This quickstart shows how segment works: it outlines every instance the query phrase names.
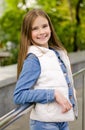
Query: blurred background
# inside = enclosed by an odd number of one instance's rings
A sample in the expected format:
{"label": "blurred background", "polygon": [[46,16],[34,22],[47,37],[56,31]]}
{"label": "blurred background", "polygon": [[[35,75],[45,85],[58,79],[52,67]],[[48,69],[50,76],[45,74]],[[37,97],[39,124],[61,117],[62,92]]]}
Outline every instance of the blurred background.
{"label": "blurred background", "polygon": [[[21,26],[24,15],[31,9],[34,8],[41,8],[45,10],[50,17],[55,29],[57,35],[60,40],[66,49],[67,49],[68,53],[71,63],[72,68],[72,72],[75,73],[74,78],[74,83],[77,93],[79,112],[79,116],[77,121],[75,120],[74,122],[70,123],[70,130],[85,130],[85,78],[85,0],[0,0],[0,124],[3,116],[12,110],[16,107],[13,101],[13,92],[16,84],[17,78],[16,80],[17,74],[17,61],[20,38]],[[30,113],[26,114],[21,118],[6,128],[6,130],[28,130],[29,126],[28,125],[28,120],[29,114]],[[0,127],[1,128],[3,123],[3,119],[2,123]],[[6,121],[5,118],[4,121]]]}
{"label": "blurred background", "polygon": [[60,40],[68,52],[75,52],[85,50],[85,9],[85,0],[51,0],[53,1],[47,0],[6,0],[0,0],[0,66],[3,66],[17,63],[18,47],[20,40],[20,34],[22,21],[24,14],[30,10],[32,8],[41,8],[45,10],[47,12],[51,19],[54,26],[56,32]]}

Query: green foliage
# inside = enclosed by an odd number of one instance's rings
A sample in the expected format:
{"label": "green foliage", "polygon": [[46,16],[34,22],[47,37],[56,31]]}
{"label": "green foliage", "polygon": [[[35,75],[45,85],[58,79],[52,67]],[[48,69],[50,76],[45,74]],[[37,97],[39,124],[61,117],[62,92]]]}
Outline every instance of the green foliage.
{"label": "green foliage", "polygon": [[7,11],[6,12],[0,20],[1,25],[1,29],[3,33],[2,34],[2,42],[12,41],[13,42],[17,44],[18,43],[21,27],[22,15],[23,17],[24,12],[21,12],[17,10],[12,10],[12,9]]}
{"label": "green foliage", "polygon": [[[80,50],[84,50],[85,48],[85,36],[84,38],[85,30],[85,17],[82,16],[85,16],[85,0],[81,1],[79,8],[80,25],[77,24],[76,13],[77,13],[76,10],[77,5],[79,1],[77,0],[72,1],[70,0],[66,1],[68,0],[62,0],[64,1],[60,0],[54,0],[50,2],[50,0],[43,1],[41,0],[37,0],[37,4],[39,4],[41,8],[45,10],[47,12],[51,19],[54,26],[55,30],[59,37],[61,41],[65,47],[68,51],[74,51],[74,47],[76,43],[77,44],[77,48],[75,49]],[[75,38],[75,32],[76,34],[76,41]]]}
{"label": "green foliage", "polygon": [[14,9],[14,10],[18,9],[18,5],[21,1],[21,3],[25,0],[5,0],[7,6],[6,10],[9,10]]}
{"label": "green foliage", "polygon": [[11,57],[7,58],[4,59],[1,63],[1,65],[6,65],[7,63],[7,65],[16,63],[17,61],[18,49],[18,45],[20,41],[20,37],[21,25],[23,17],[23,16],[26,12],[26,10],[22,10],[17,7],[19,6],[17,6],[19,1],[15,0],[9,1],[11,0],[5,0],[8,2],[6,6],[7,7],[4,12],[1,18],[0,19],[0,45],[3,46],[3,45],[6,46],[6,44],[9,40],[10,41],[16,45],[14,46],[17,46],[15,50],[14,47],[11,51],[10,49]]}
{"label": "green foliage", "polygon": [[[69,52],[74,51],[74,47],[77,43],[77,50],[84,50],[85,48],[85,16],[85,0],[81,1],[79,8],[79,12],[80,24],[78,25],[76,17],[76,8],[79,0],[73,0],[75,1],[67,0],[51,0],[53,1],[47,0],[36,0],[36,4],[34,7],[34,8],[36,7],[44,9],[47,12],[51,19],[55,29],[56,33],[58,36],[60,40],[65,47]],[[16,63],[17,61],[18,45],[20,41],[20,37],[21,25],[24,14],[29,10],[29,8],[23,9],[18,7],[18,4],[21,3],[22,3],[22,7],[24,5],[26,5],[26,0],[5,0],[6,4],[6,8],[5,8],[3,16],[0,19],[0,44],[7,45],[5,44],[9,41],[13,42],[16,46],[16,49],[15,49],[11,51],[12,57],[11,56],[8,60],[8,64]],[[5,59],[5,61],[3,63],[4,66],[7,62],[7,59]],[[75,32],[76,34],[76,40],[75,39]],[[74,42],[75,40],[76,42],[75,44]]]}
{"label": "green foliage", "polygon": [[[17,47],[20,41],[20,37],[21,25],[22,18],[24,14],[24,11],[15,10],[11,9],[12,10],[7,10],[3,16],[2,19],[0,19],[1,26],[0,31],[1,33],[0,34],[2,46],[3,44],[6,45],[7,41],[12,41],[10,42],[14,43]],[[12,56],[3,60],[1,64],[2,65],[7,65],[16,63],[17,61],[18,50],[17,49],[19,48],[14,49],[16,50],[11,50],[11,54]]]}

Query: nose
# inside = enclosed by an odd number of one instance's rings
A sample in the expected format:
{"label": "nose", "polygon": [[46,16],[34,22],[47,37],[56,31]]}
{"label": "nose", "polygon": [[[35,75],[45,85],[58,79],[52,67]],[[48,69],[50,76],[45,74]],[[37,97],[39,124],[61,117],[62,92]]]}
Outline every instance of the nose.
{"label": "nose", "polygon": [[44,32],[44,31],[41,27],[39,30],[40,35],[41,34],[45,33]]}

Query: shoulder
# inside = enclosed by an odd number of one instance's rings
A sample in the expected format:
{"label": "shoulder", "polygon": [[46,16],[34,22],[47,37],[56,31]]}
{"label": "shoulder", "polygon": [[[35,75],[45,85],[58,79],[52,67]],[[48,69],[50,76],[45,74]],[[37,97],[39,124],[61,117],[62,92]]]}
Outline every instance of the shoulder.
{"label": "shoulder", "polygon": [[35,62],[39,62],[39,61],[38,57],[34,54],[33,53],[29,53],[26,57],[25,61],[30,61]]}
{"label": "shoulder", "polygon": [[67,56],[67,51],[63,49],[64,50],[60,49],[62,50],[58,49],[51,49],[53,50],[58,53],[59,53],[60,56]]}
{"label": "shoulder", "polygon": [[28,68],[29,67],[31,69],[35,70],[36,69],[40,69],[41,67],[40,68],[40,63],[38,58],[35,54],[31,53],[29,53],[26,57],[25,61],[24,59],[24,64],[23,65]]}
{"label": "shoulder", "polygon": [[39,60],[37,56],[31,53],[29,53],[24,61],[23,66],[23,68],[28,70],[28,68],[31,70],[40,70],[41,69]]}

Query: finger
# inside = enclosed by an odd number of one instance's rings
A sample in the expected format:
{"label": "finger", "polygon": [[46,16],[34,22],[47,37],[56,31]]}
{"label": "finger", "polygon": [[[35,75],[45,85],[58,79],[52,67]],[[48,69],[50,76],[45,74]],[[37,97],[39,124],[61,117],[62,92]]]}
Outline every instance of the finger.
{"label": "finger", "polygon": [[69,111],[72,107],[72,105],[68,102],[67,104],[63,104],[62,109],[63,114],[64,113]]}

